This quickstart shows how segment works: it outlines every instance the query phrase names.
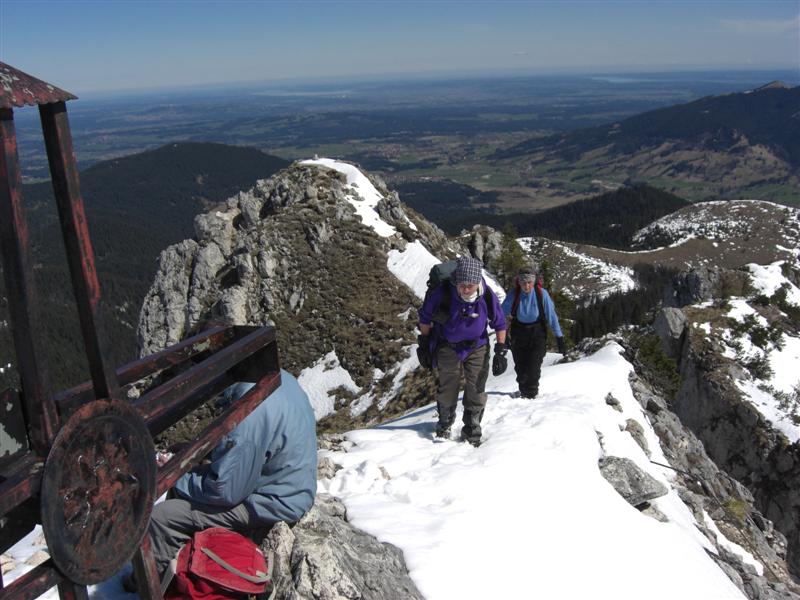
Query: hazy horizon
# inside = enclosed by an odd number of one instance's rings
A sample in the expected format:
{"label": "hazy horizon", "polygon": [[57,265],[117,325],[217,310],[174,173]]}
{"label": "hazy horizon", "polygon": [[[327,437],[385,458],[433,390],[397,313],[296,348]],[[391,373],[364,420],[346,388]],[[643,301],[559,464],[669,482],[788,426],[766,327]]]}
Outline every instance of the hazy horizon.
{"label": "hazy horizon", "polygon": [[491,2],[436,0],[399,2],[352,0],[279,1],[153,0],[102,2],[95,0],[0,0],[0,60],[76,94],[165,90],[193,87],[325,82],[335,80],[448,78],[517,75],[572,75],[606,73],[685,71],[800,71],[800,5],[794,0],[723,2],[697,2],[584,0],[564,2],[513,0]]}

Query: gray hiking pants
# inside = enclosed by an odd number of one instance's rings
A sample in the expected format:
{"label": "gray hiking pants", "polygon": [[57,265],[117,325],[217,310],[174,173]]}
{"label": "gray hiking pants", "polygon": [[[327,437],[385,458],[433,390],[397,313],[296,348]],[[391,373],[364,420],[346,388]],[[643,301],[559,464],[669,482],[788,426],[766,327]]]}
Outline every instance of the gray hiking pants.
{"label": "gray hiking pants", "polygon": [[249,530],[263,526],[263,524],[256,523],[245,506],[240,504],[232,508],[218,508],[206,505],[195,505],[182,498],[173,498],[154,505],[149,526],[149,533],[151,537],[154,556],[159,576],[162,580],[172,560],[187,541],[197,532],[212,527],[222,527],[248,535]]}
{"label": "gray hiking pants", "polygon": [[485,345],[478,348],[468,355],[462,363],[454,350],[447,345],[441,345],[437,351],[437,393],[436,397],[440,427],[449,427],[454,423],[461,377],[463,372],[465,384],[463,402],[464,410],[463,421],[464,425],[463,434],[468,440],[479,441],[481,437],[481,429],[480,425],[487,399],[485,388],[489,370],[489,346]]}

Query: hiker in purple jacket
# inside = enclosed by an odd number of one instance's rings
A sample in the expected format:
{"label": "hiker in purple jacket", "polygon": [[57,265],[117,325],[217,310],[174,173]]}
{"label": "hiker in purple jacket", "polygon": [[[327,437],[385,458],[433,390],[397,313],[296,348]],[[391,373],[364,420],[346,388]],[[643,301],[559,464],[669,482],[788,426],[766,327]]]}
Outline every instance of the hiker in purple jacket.
{"label": "hiker in purple jacket", "polygon": [[[465,381],[463,426],[461,437],[476,447],[480,444],[482,433],[480,424],[486,403],[485,387],[489,368],[489,342],[487,324],[496,332],[495,356],[492,367],[494,375],[502,374],[507,367],[505,339],[506,335],[505,317],[497,297],[482,278],[482,263],[470,257],[460,257],[452,278],[430,291],[419,311],[419,353],[423,366],[435,367],[437,372],[437,405],[439,418],[435,436],[448,439],[454,419],[462,373]],[[449,294],[449,315],[434,319],[443,300]]]}

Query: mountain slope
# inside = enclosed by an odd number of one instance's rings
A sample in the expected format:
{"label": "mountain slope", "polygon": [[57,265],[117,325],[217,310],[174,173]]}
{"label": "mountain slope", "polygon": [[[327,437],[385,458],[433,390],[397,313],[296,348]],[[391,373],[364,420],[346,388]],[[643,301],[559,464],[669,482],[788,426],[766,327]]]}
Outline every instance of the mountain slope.
{"label": "mountain slope", "polygon": [[630,251],[597,246],[572,243],[533,237],[520,239],[523,246],[540,262],[547,261],[554,276],[555,288],[566,291],[573,298],[585,300],[594,296],[602,296],[621,289],[630,289],[628,278],[632,267],[642,264],[680,270],[703,265],[736,269],[749,263],[770,264],[780,260],[795,260],[800,243],[800,209],[754,200],[738,200],[698,203],[680,209],[655,221],[634,233]]}
{"label": "mountain slope", "polygon": [[629,179],[642,181],[691,199],[740,197],[744,196],[796,204],[799,200],[789,190],[797,189],[800,163],[800,87],[785,88],[768,87],[749,92],[707,97],[688,104],[654,110],[615,123],[542,138],[535,138],[496,153],[495,159],[521,161],[520,168],[536,180],[541,178],[574,181],[603,180],[616,186]]}
{"label": "mountain slope", "polygon": [[[409,356],[416,320],[409,308],[418,304],[419,297],[392,274],[393,263],[413,255],[425,277],[436,256],[454,256],[457,250],[439,230],[401,204],[379,179],[366,177],[349,164],[321,160],[314,163],[298,163],[195,219],[196,239],[186,240],[163,251],[155,280],[142,308],[138,332],[142,353],[153,353],[182,338],[198,321],[220,315],[240,324],[274,323],[277,327],[282,364],[302,378],[302,369],[314,367],[337,383],[312,395],[318,418],[339,416],[349,421],[352,411],[375,419],[369,409],[382,411],[382,398],[391,396],[397,380],[406,375],[400,366]],[[336,379],[343,369],[348,377]]]}

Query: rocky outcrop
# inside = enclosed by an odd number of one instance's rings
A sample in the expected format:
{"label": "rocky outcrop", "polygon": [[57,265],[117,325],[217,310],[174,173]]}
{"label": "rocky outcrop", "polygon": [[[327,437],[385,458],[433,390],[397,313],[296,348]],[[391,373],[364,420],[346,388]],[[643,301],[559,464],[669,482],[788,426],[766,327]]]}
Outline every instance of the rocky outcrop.
{"label": "rocky outcrop", "polygon": [[[709,456],[729,474],[747,487],[753,495],[755,506],[788,538],[788,565],[795,576],[800,578],[800,448],[797,443],[792,444],[744,397],[735,380],[745,377],[743,367],[726,355],[720,342],[700,329],[686,326],[687,319],[670,308],[662,310],[655,327],[666,353],[677,359],[680,376],[680,386],[671,407],[685,425],[691,429],[703,443]],[[749,286],[747,272],[718,269],[699,268],[680,275],[665,294],[680,306],[692,303],[743,294]],[[691,307],[683,309],[693,314],[704,309]]]}
{"label": "rocky outcrop", "polygon": [[401,551],[392,545],[381,542],[348,524],[344,504],[328,494],[319,494],[312,510],[292,528],[283,523],[278,523],[265,538],[262,548],[273,553],[275,558],[274,576],[276,591],[275,600],[414,600],[423,598],[408,575]]}
{"label": "rocky outcrop", "polygon": [[390,251],[401,251],[418,240],[435,256],[452,257],[460,250],[439,229],[401,203],[379,178],[369,177],[381,197],[374,209],[397,233],[381,237],[358,215],[359,192],[340,172],[322,166],[295,164],[195,219],[195,238],[170,247],[161,254],[157,275],[142,307],[138,331],[141,355],[152,354],[180,340],[201,320],[220,317],[241,325],[276,325],[282,366],[297,374],[334,350],[342,367],[349,373],[359,390],[335,397],[335,410],[346,409],[355,398],[381,394],[394,387],[397,365],[408,356],[408,348],[414,341],[415,315],[408,315],[408,308],[420,303],[411,290],[389,271],[386,258]]}
{"label": "rocky outcrop", "polygon": [[754,496],[757,508],[789,539],[788,562],[793,573],[800,575],[800,449],[797,444],[790,444],[784,435],[773,428],[754,406],[744,400],[733,379],[740,367],[724,357],[708,338],[689,334],[687,338],[679,361],[681,385],[672,407],[681,420],[702,440],[709,456],[732,476],[747,486]]}
{"label": "rocky outcrop", "polygon": [[680,354],[686,329],[687,321],[686,317],[682,311],[678,308],[666,307],[661,310],[656,317],[653,326],[661,342],[664,353],[671,358],[676,359]]}
{"label": "rocky outcrop", "polygon": [[711,300],[715,298],[727,298],[731,296],[742,296],[749,285],[749,276],[747,272],[742,270],[735,270],[713,267],[700,266],[679,274],[665,290],[664,297],[664,305],[670,307],[679,307]]}
{"label": "rocky outcrop", "polygon": [[498,265],[502,250],[502,234],[491,227],[480,225],[476,225],[470,231],[462,232],[460,237],[472,256],[480,260],[491,269],[493,265]]}
{"label": "rocky outcrop", "polygon": [[[674,474],[672,484],[683,501],[693,513],[700,529],[716,551],[710,554],[749,599],[800,599],[800,588],[796,585],[787,565],[787,539],[759,508],[757,500],[748,488],[722,470],[712,458],[700,440],[679,418],[659,392],[646,381],[646,367],[635,363],[637,370],[643,375],[631,374],[631,388],[658,436],[663,451]],[[726,540],[734,543],[744,550],[734,552]],[[744,552],[751,554],[753,559],[744,558]],[[763,570],[757,568],[756,563],[761,563]]]}
{"label": "rocky outcrop", "polygon": [[599,466],[602,475],[627,502],[636,508],[650,500],[667,494],[668,490],[663,484],[638,467],[633,460],[624,457],[608,456],[600,459]]}

